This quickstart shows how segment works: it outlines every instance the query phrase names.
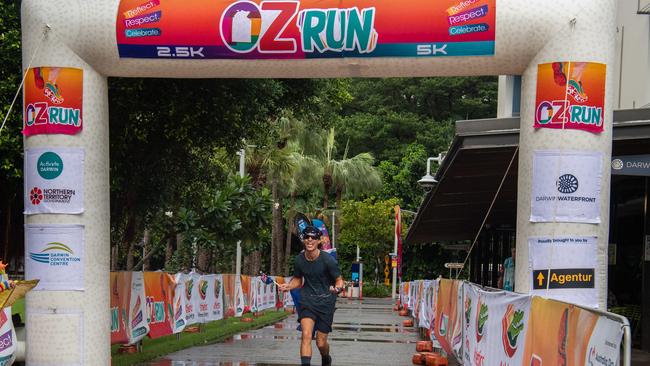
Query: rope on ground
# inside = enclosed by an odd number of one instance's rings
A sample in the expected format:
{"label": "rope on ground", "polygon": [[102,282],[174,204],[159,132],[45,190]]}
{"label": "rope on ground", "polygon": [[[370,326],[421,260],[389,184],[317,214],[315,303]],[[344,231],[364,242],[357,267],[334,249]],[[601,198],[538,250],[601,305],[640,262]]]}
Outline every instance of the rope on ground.
{"label": "rope on ground", "polygon": [[474,247],[483,228],[490,214],[494,204],[501,190],[506,178],[517,155],[518,154],[519,146],[517,146],[510,161],[506,170],[502,178],[498,188],[494,195],[492,201],[476,234],[461,268],[457,273],[455,279],[457,280],[463,271],[468,260]]}
{"label": "rope on ground", "polygon": [[2,125],[0,127],[0,134],[5,126],[7,120],[11,112],[19,94],[24,84],[27,75],[34,59],[41,47],[47,35],[51,28],[50,26],[46,24],[41,38],[38,45],[36,49],[32,55],[26,69],[23,74],[21,82],[16,92],[8,111],[3,119]]}

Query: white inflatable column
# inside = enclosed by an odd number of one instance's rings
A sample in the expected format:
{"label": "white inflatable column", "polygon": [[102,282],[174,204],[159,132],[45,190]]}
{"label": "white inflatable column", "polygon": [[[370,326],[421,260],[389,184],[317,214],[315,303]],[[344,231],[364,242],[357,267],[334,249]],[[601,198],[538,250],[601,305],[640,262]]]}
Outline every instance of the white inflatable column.
{"label": "white inflatable column", "polygon": [[[615,41],[617,4],[617,0],[589,0],[563,4],[564,8],[550,7],[537,7],[538,11],[549,12],[535,14],[535,19],[542,19],[558,12],[566,15],[566,24],[552,36],[527,67],[522,77],[521,118],[519,152],[517,223],[517,248],[515,282],[516,291],[522,293],[530,292],[532,274],[528,264],[529,260],[528,238],[539,236],[576,235],[598,237],[598,262],[595,272],[599,309],[606,309],[607,287],[607,253],[609,226],[610,170],[615,77]],[[594,151],[603,153],[601,190],[600,195],[600,224],[568,223],[530,223],[533,168],[533,155],[535,150]],[[544,129],[535,130],[534,126],[538,64],[564,61],[606,63],[606,77],[604,131],[598,134],[578,130]]]}
{"label": "white inflatable column", "polygon": [[45,40],[41,41],[46,19],[43,3],[32,1],[22,1],[22,28],[23,68],[27,67],[30,59],[41,45],[31,66],[71,67],[83,69],[83,129],[78,135],[43,134],[24,138],[24,149],[40,147],[75,147],[85,149],[84,194],[84,213],[79,215],[57,214],[42,214],[26,216],[26,224],[84,224],[83,275],[85,291],[31,291],[26,298],[27,335],[26,356],[27,364],[48,365],[110,365],[109,264],[109,226],[110,222],[109,205],[109,145],[107,80],[85,62],[62,42],[60,35],[74,30],[75,22],[70,22],[69,29],[58,27],[51,30]]}

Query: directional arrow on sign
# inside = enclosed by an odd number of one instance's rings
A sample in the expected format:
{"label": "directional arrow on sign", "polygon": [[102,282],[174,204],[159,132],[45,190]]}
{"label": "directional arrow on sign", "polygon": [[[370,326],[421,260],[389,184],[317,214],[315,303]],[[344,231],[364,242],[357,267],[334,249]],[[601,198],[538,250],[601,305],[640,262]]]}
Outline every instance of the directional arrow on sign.
{"label": "directional arrow on sign", "polygon": [[544,276],[542,272],[539,272],[538,276],[537,277],[538,283],[538,287],[542,287],[544,282],[545,277]]}

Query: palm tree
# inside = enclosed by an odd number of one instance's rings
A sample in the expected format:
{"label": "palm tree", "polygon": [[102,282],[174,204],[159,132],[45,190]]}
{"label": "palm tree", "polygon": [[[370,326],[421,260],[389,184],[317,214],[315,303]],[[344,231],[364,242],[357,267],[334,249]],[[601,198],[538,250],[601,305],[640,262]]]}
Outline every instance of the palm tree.
{"label": "palm tree", "polygon": [[355,197],[377,191],[381,188],[381,176],[377,169],[373,166],[374,160],[373,156],[369,153],[361,153],[350,158],[348,157],[349,149],[349,140],[340,159],[336,158],[336,148],[335,131],[333,128],[320,135],[321,148],[313,147],[312,154],[313,159],[319,164],[322,175],[323,201],[323,209],[328,209],[330,194],[335,192],[336,207],[340,207],[341,201],[344,196],[349,197]]}

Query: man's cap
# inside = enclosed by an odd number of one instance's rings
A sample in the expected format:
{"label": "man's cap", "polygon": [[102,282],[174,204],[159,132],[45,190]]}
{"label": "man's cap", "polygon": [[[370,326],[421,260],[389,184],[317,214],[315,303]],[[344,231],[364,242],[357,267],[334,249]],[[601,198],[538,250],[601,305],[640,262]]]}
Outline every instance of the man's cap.
{"label": "man's cap", "polygon": [[313,226],[306,226],[302,231],[302,238],[303,240],[309,237],[317,239],[320,239],[321,235],[321,231],[317,228]]}

